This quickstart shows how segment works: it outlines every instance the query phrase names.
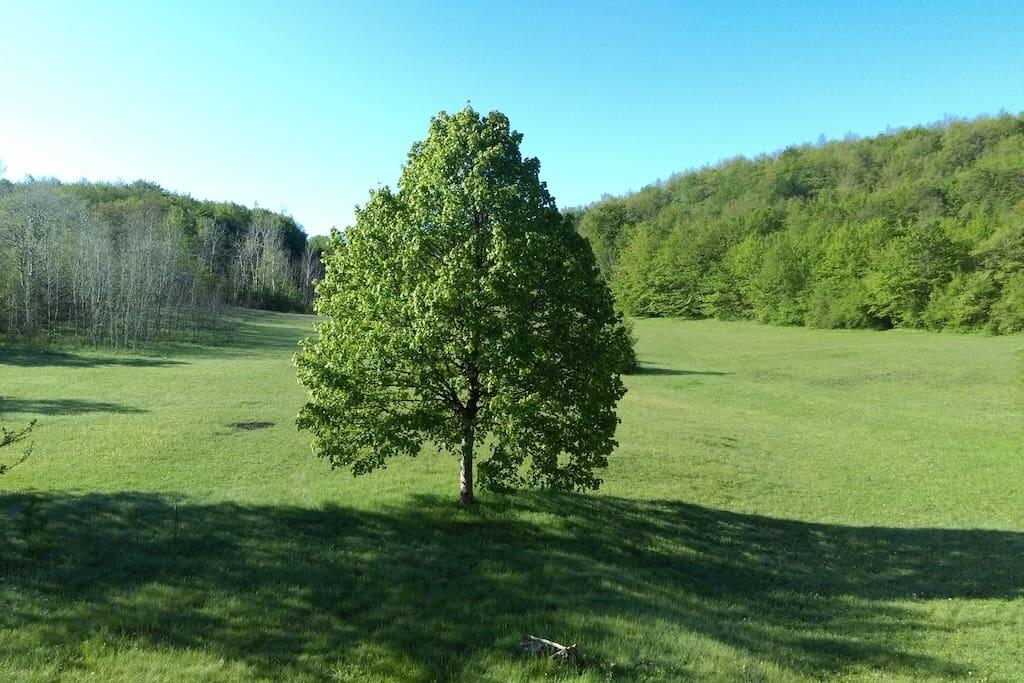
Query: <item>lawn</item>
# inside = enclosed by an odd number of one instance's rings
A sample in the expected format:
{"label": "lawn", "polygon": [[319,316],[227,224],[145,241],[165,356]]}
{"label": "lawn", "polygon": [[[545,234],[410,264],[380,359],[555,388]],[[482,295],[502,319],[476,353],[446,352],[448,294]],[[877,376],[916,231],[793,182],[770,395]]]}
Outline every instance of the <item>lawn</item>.
{"label": "lawn", "polygon": [[[0,479],[0,680],[582,680],[1020,679],[1024,674],[1024,338],[910,332],[824,331],[708,321],[643,320],[635,325],[643,371],[628,378],[617,450],[599,495],[482,495],[478,510],[459,509],[456,459],[430,452],[357,480],[311,456],[308,437],[293,426],[303,396],[290,362],[296,340],[310,331],[309,316],[236,312],[233,339],[223,347],[167,346],[154,356],[75,350],[45,353],[0,348],[0,423],[13,428],[37,417],[34,456]],[[581,671],[523,658],[516,643],[527,633],[580,645]]]}

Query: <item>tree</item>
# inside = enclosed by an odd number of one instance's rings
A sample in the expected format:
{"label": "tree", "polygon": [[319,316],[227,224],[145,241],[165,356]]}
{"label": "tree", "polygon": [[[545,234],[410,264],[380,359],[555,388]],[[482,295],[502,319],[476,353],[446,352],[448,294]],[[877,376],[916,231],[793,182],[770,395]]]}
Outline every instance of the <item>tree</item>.
{"label": "tree", "polygon": [[281,310],[295,309],[299,294],[295,282],[283,231],[287,228],[283,219],[268,212],[258,212],[238,245],[235,257],[235,269],[234,280],[236,289],[235,298],[240,303]]}
{"label": "tree", "polygon": [[477,466],[482,487],[493,491],[529,486],[583,490],[597,488],[601,481],[595,474],[615,447],[616,403],[625,392],[618,371],[631,351],[628,337],[587,242],[559,212],[539,175],[539,160],[520,156],[521,135],[511,130],[507,118],[497,111],[483,117],[468,107],[455,115],[441,113],[431,121],[428,138],[413,145],[395,192],[386,187],[372,192],[368,203],[357,211],[356,225],[342,234],[334,231],[325,258],[326,274],[317,289],[318,337],[306,340],[296,358],[300,380],[310,394],[297,423],[314,434],[314,452],[357,475],[381,468],[395,455],[415,456],[428,441],[460,458],[460,499],[465,505],[474,502],[474,457],[486,448],[487,458]]}
{"label": "tree", "polygon": [[0,199],[0,256],[7,251],[9,262],[6,280],[0,278],[0,290],[9,292],[13,310],[11,317],[28,337],[40,331],[52,332],[61,316],[66,274],[70,267],[68,248],[72,231],[86,209],[81,202],[62,193],[56,184],[48,182],[24,184]]}
{"label": "tree", "polygon": [[296,267],[298,283],[304,310],[310,311],[315,294],[315,284],[322,276],[321,251],[317,251],[317,244],[311,239],[304,249]]}
{"label": "tree", "polygon": [[622,249],[623,235],[627,232],[629,227],[637,222],[637,218],[627,205],[621,199],[608,199],[596,205],[584,213],[580,220],[578,227],[579,232],[589,239],[602,272],[607,280],[611,280],[615,255]]}

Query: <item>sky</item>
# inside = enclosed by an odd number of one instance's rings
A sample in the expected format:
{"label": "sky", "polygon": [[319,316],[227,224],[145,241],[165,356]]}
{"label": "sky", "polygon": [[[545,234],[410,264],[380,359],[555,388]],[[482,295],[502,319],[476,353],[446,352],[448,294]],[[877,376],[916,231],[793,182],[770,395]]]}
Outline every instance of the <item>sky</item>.
{"label": "sky", "polygon": [[501,110],[524,136],[523,153],[540,158],[542,179],[563,208],[638,189],[678,172],[739,156],[773,152],[792,144],[934,122],[945,118],[1024,111],[1024,2],[680,2],[317,2],[201,1],[65,2],[0,0],[0,161],[9,180],[31,176],[114,181],[144,179],[201,199],[224,200],[289,212],[312,235],[352,223],[354,210],[375,186],[395,184],[412,142],[425,137],[431,116],[471,105],[479,111]]}

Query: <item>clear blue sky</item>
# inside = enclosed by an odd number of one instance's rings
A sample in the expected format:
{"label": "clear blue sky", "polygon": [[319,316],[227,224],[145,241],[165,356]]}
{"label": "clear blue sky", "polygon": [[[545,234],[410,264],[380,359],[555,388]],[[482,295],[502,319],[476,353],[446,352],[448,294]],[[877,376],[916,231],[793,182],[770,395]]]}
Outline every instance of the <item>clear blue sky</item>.
{"label": "clear blue sky", "polygon": [[0,155],[10,179],[31,175],[110,180],[145,178],[190,195],[287,210],[313,234],[352,222],[352,209],[374,185],[395,183],[411,142],[424,136],[431,115],[471,103],[479,110],[502,109],[525,136],[524,152],[542,159],[542,175],[561,206],[574,206],[641,187],[674,172],[736,156],[775,151],[792,143],[930,122],[945,117],[1024,110],[1024,2],[613,3],[373,2],[59,2],[0,0]]}

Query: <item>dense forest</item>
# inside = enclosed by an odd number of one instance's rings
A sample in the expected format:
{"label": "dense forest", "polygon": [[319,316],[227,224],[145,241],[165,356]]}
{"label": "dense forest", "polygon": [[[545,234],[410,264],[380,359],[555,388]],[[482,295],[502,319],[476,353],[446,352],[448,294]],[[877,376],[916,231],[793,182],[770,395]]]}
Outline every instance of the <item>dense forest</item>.
{"label": "dense forest", "polygon": [[231,203],[202,201],[167,191],[154,184],[141,181],[130,184],[86,183],[63,184],[56,181],[31,179],[17,183],[0,179],[0,335],[45,342],[59,336],[114,347],[134,346],[146,340],[199,337],[215,326],[222,304],[288,311],[310,310],[314,282],[319,276],[321,239],[308,237],[290,216]]}
{"label": "dense forest", "polygon": [[873,137],[790,147],[780,153],[754,159],[740,158],[671,178],[624,197],[606,199],[576,214],[580,231],[588,237],[625,313],[637,316],[717,317],[830,328],[880,328],[981,329],[1004,334],[1024,329],[1024,116],[1003,115],[915,128]]}

